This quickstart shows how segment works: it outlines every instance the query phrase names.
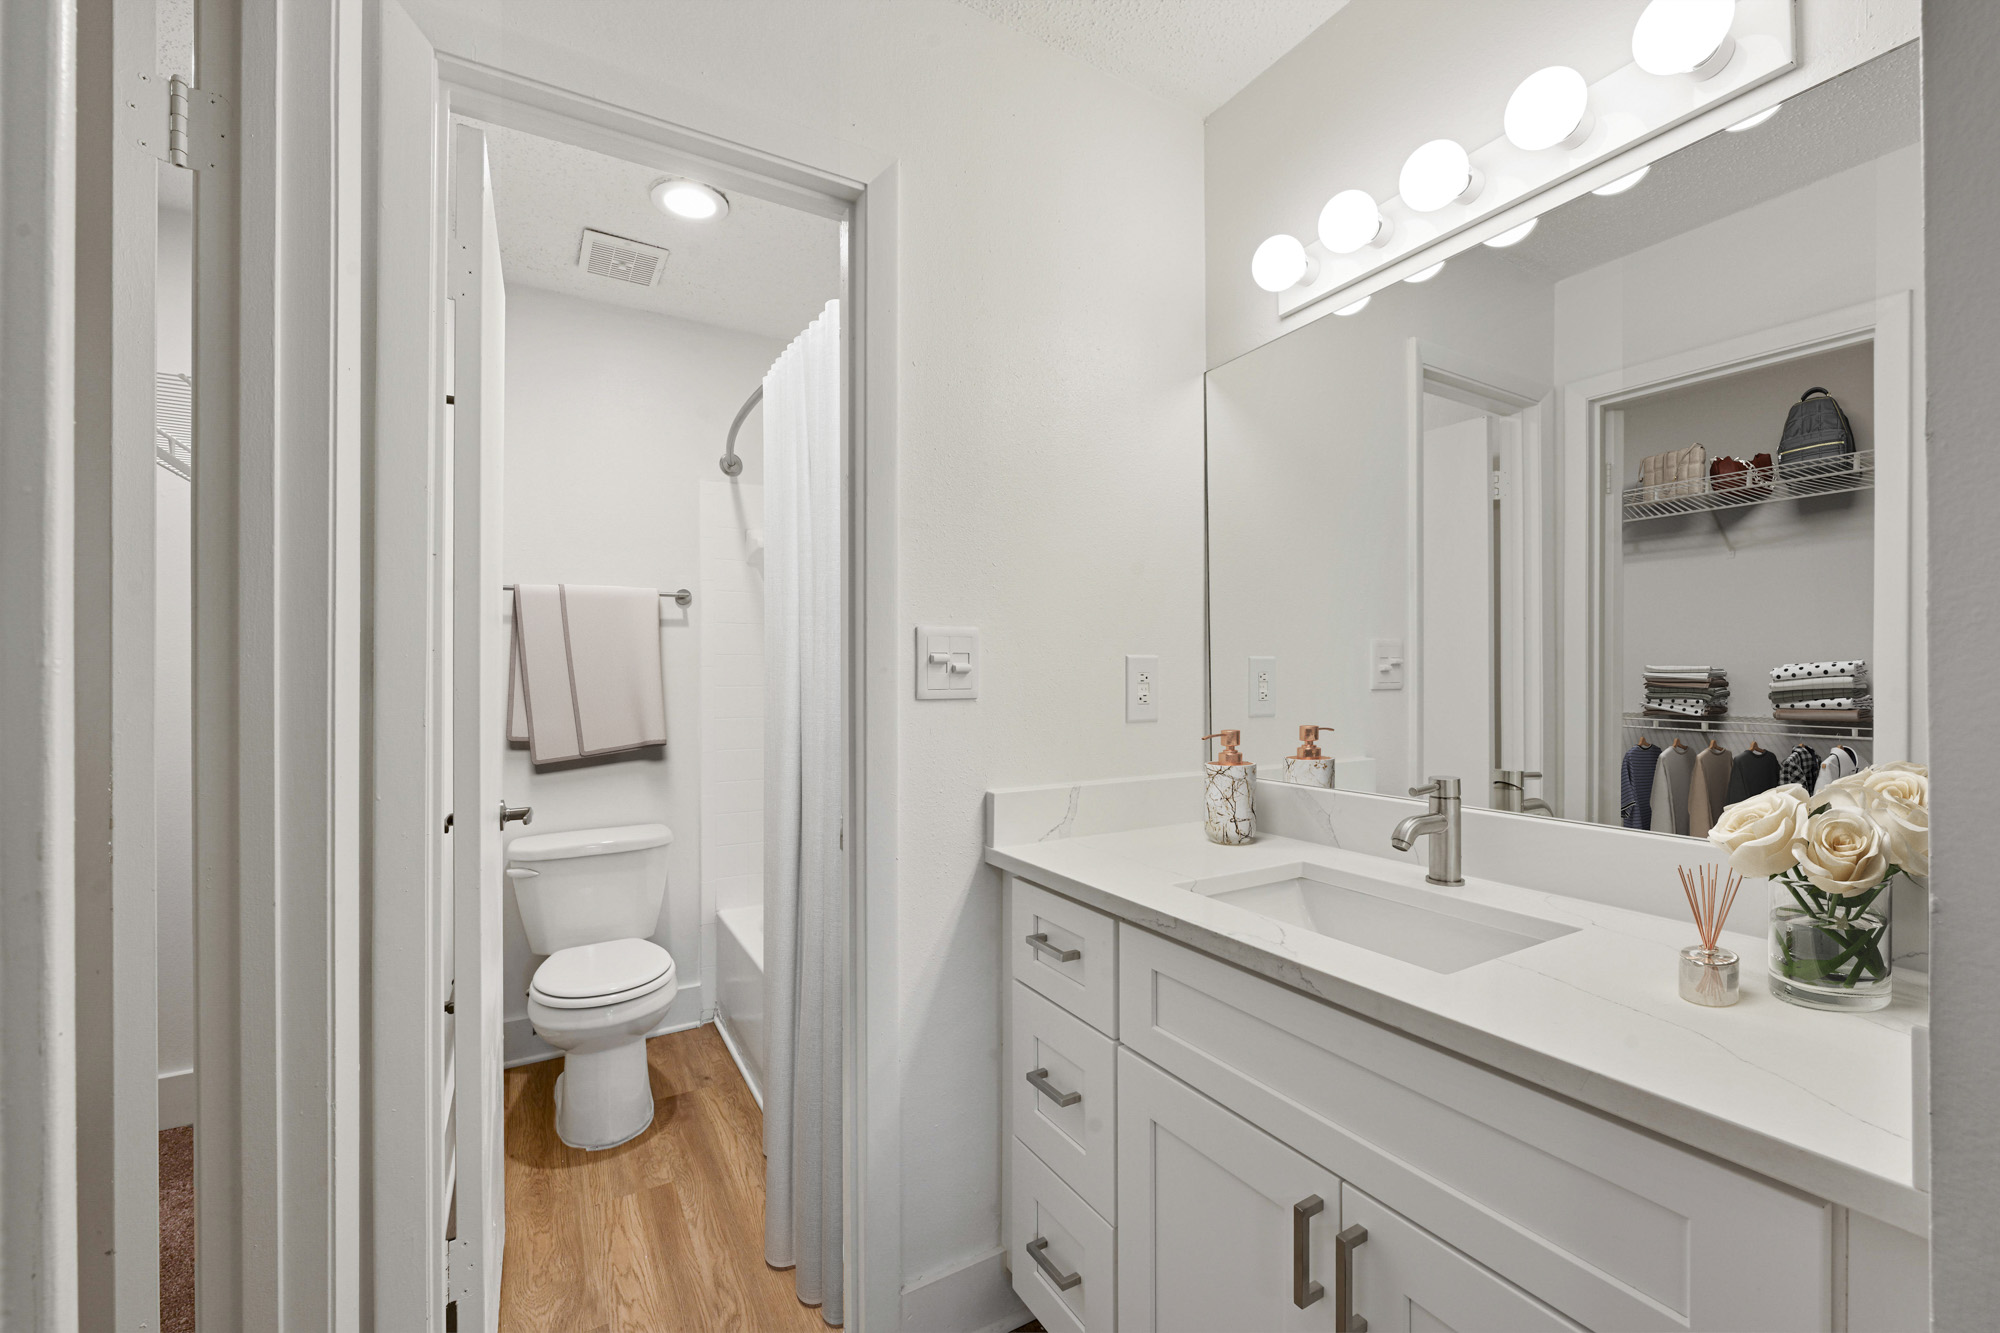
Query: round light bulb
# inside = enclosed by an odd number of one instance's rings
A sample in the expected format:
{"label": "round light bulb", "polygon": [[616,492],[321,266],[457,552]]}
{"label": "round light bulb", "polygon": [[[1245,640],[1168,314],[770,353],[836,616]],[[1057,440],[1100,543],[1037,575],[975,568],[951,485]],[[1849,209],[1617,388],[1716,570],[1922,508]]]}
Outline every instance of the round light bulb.
{"label": "round light bulb", "polygon": [[1318,268],[1299,240],[1287,234],[1278,234],[1266,239],[1254,253],[1251,266],[1253,280],[1261,289],[1275,293],[1285,291],[1312,275]]}
{"label": "round light bulb", "polygon": [[1372,299],[1372,296],[1365,296],[1358,301],[1335,310],[1335,315],[1341,317],[1347,317],[1355,315],[1365,309]]}
{"label": "round light bulb", "polygon": [[1451,139],[1438,139],[1426,143],[1413,152],[1405,162],[1399,178],[1399,190],[1403,202],[1416,212],[1426,213],[1435,211],[1453,203],[1466,203],[1476,197],[1483,183],[1483,175],[1471,164],[1466,149]]}
{"label": "round light bulb", "polygon": [[1727,132],[1741,132],[1756,128],[1771,120],[1782,108],[1784,103],[1780,102],[1726,127]]}
{"label": "round light bulb", "polygon": [[1336,254],[1351,254],[1369,245],[1383,246],[1391,235],[1392,225],[1382,214],[1374,198],[1364,190],[1350,189],[1338,193],[1329,200],[1319,216],[1317,230],[1320,241],[1327,250]]}
{"label": "round light bulb", "polygon": [[728,200],[721,192],[705,184],[688,179],[668,178],[655,183],[650,192],[653,203],[663,212],[688,220],[710,220],[725,216],[729,208]]}
{"label": "round light bulb", "polygon": [[1516,148],[1533,152],[1554,148],[1572,149],[1581,145],[1594,127],[1594,117],[1590,114],[1588,85],[1580,72],[1566,66],[1551,66],[1538,71],[1520,83],[1508,101],[1503,123],[1506,137]]}
{"label": "round light bulb", "polygon": [[1440,261],[1432,265],[1409,275],[1403,280],[1407,283],[1416,284],[1425,283],[1439,274],[1445,266],[1445,261]]}
{"label": "round light bulb", "polygon": [[1610,197],[1622,194],[1638,185],[1650,173],[1650,164],[1591,191],[1594,196]]}
{"label": "round light bulb", "polygon": [[1659,76],[1690,75],[1699,81],[1712,77],[1727,65],[1736,47],[1730,30],[1735,16],[1735,0],[1651,0],[1635,25],[1632,40],[1633,59],[1644,72]]}
{"label": "round light bulb", "polygon": [[1539,218],[1531,218],[1526,222],[1487,239],[1484,244],[1493,248],[1508,248],[1527,238],[1535,229],[1539,222]]}

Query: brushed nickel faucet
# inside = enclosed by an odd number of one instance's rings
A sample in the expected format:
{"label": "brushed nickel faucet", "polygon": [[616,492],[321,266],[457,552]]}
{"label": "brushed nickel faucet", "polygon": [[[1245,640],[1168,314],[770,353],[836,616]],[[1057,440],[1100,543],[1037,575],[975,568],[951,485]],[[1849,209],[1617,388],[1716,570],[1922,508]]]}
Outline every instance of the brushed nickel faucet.
{"label": "brushed nickel faucet", "polygon": [[1434,775],[1427,786],[1410,789],[1410,795],[1430,797],[1429,810],[1423,814],[1410,816],[1398,824],[1391,837],[1392,846],[1398,851],[1409,851],[1420,837],[1430,837],[1427,882],[1448,886],[1462,886],[1462,838],[1460,778]]}

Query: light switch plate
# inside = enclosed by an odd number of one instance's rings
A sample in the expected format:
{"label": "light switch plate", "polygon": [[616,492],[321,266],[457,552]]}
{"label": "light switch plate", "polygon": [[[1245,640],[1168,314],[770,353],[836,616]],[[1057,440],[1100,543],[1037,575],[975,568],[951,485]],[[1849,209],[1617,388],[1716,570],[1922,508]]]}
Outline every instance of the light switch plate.
{"label": "light switch plate", "polygon": [[1403,690],[1404,686],[1404,673],[1405,663],[1402,640],[1372,639],[1370,643],[1369,665],[1371,689],[1375,691]]}
{"label": "light switch plate", "polygon": [[1125,659],[1126,699],[1126,722],[1147,722],[1159,720],[1159,659],[1157,655],[1127,655]]}
{"label": "light switch plate", "polygon": [[915,637],[916,697],[921,700],[946,699],[972,699],[977,697],[981,665],[978,629],[968,627],[918,626]]}
{"label": "light switch plate", "polygon": [[1248,717],[1275,717],[1277,710],[1275,695],[1276,689],[1276,656],[1251,656],[1248,660]]}

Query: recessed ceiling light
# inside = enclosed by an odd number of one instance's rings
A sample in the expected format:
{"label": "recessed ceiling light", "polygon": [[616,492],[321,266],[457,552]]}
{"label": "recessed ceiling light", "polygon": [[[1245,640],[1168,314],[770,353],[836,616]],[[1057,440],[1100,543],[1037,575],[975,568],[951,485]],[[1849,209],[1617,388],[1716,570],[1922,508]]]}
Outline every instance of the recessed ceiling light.
{"label": "recessed ceiling light", "polygon": [[1252,261],[1252,276],[1257,285],[1268,292],[1283,292],[1314,275],[1318,265],[1307,253],[1302,243],[1288,234],[1279,234],[1268,238],[1256,249]]}
{"label": "recessed ceiling light", "polygon": [[1484,244],[1493,248],[1505,248],[1510,247],[1527,238],[1535,230],[1540,218],[1531,218],[1526,222],[1487,239]]}
{"label": "recessed ceiling light", "polygon": [[1349,305],[1335,310],[1335,316],[1346,317],[1356,315],[1366,308],[1372,299],[1372,296],[1365,296],[1359,300]]}
{"label": "recessed ceiling light", "polygon": [[1574,149],[1589,137],[1595,122],[1589,111],[1589,88],[1581,73],[1566,66],[1553,66],[1537,71],[1519,84],[1507,104],[1503,123],[1507,139],[1517,148],[1530,152],[1553,148]]}
{"label": "recessed ceiling light", "polygon": [[1780,102],[1726,127],[1727,132],[1742,132],[1761,126],[1773,118],[1782,108],[1784,103]]}
{"label": "recessed ceiling light", "polygon": [[1369,245],[1381,246],[1387,242],[1393,229],[1370,194],[1357,188],[1336,193],[1327,203],[1319,216],[1317,228],[1320,241],[1332,254],[1351,254]]}
{"label": "recessed ceiling light", "polygon": [[1445,266],[1445,261],[1440,261],[1432,265],[1409,275],[1403,280],[1408,283],[1417,284],[1426,282],[1439,274]]}
{"label": "recessed ceiling light", "polygon": [[729,202],[721,192],[708,185],[685,178],[667,178],[655,183],[650,189],[650,196],[656,207],[670,215],[689,220],[712,220],[725,216],[729,210]]}
{"label": "recessed ceiling light", "polygon": [[1619,195],[1635,187],[1646,177],[1650,170],[1650,164],[1591,191],[1593,195],[1608,197]]}
{"label": "recessed ceiling light", "polygon": [[1735,42],[1730,32],[1735,15],[1735,0],[1651,0],[1635,25],[1632,41],[1633,59],[1645,73],[1661,76],[1688,75],[1701,81],[1721,72],[1735,51]]}
{"label": "recessed ceiling light", "polygon": [[1403,202],[1413,210],[1422,213],[1432,212],[1454,203],[1467,203],[1477,196],[1483,183],[1483,176],[1470,162],[1468,153],[1461,145],[1451,139],[1437,139],[1422,145],[1409,156],[1400,173],[1399,190]]}

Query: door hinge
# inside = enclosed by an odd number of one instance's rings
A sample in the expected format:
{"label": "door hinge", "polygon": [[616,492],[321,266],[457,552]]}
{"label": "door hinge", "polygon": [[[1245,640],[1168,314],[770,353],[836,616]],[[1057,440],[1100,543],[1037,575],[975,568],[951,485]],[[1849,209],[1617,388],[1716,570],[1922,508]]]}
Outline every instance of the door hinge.
{"label": "door hinge", "polygon": [[167,160],[175,167],[189,167],[189,123],[188,110],[192,89],[188,82],[177,74],[170,76],[168,91],[168,109]]}

